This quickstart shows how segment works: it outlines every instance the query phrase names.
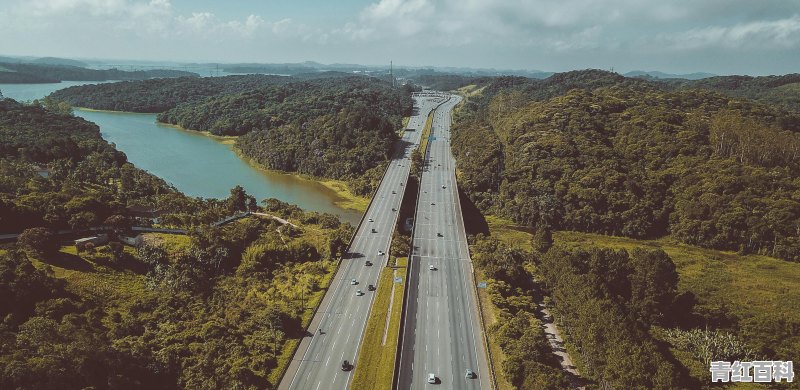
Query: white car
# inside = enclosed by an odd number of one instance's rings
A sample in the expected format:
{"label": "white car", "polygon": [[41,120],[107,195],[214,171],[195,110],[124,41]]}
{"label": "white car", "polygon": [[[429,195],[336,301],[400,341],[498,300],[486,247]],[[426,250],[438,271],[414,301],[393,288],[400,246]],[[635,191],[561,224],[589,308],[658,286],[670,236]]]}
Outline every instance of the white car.
{"label": "white car", "polygon": [[355,285],[357,284],[357,280],[356,279],[352,279],[350,283],[351,285]]}
{"label": "white car", "polygon": [[385,255],[386,254],[382,251],[378,250],[378,255],[381,256]]}
{"label": "white car", "polygon": [[429,270],[430,270],[432,271],[436,269],[434,266],[435,265],[430,264],[432,265],[429,265]]}
{"label": "white car", "polygon": [[369,222],[374,222],[374,219],[373,218],[369,218],[368,221]]}
{"label": "white car", "polygon": [[356,290],[356,296],[361,296],[365,294],[359,289],[360,290]]}
{"label": "white car", "polygon": [[429,373],[427,381],[430,384],[436,384],[436,377],[433,373]]}

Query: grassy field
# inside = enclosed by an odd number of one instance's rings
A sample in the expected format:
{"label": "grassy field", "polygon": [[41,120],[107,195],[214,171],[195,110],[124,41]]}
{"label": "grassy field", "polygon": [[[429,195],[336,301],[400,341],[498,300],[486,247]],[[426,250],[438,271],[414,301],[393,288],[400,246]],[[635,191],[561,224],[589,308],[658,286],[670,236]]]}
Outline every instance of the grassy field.
{"label": "grassy field", "polygon": [[[38,267],[50,266],[57,278],[65,280],[67,284],[66,288],[70,292],[95,302],[109,305],[123,311],[139,297],[144,297],[150,294],[145,285],[145,280],[143,276],[128,270],[118,270],[111,267],[108,260],[109,256],[103,254],[105,246],[97,246],[95,255],[89,255],[84,253],[78,254],[75,247],[70,245],[62,247],[58,256],[45,262],[37,259],[32,259],[33,264]],[[126,247],[125,251],[132,252],[132,248]]]}
{"label": "grassy field", "polygon": [[[403,284],[393,283],[394,269],[384,268],[381,273],[375,298],[366,329],[359,355],[358,365],[356,365],[352,388],[368,390],[391,389],[392,379],[394,369],[397,345],[400,328],[400,318],[403,301]],[[406,280],[406,272],[407,258],[397,258],[397,275]],[[385,344],[383,344],[383,337],[385,330],[387,335]],[[392,300],[391,313],[389,313],[390,300]],[[389,320],[388,329],[386,322],[388,313]],[[395,287],[392,299],[392,285]]]}
{"label": "grassy field", "polygon": [[191,247],[191,239],[189,236],[183,235],[159,233],[145,233],[142,234],[144,241],[148,244],[161,247],[171,254],[186,253]]}
{"label": "grassy field", "polygon": [[429,115],[424,126],[421,138],[419,149],[423,157],[423,159],[425,155],[429,137],[431,132],[431,128],[433,119],[433,110]]}
{"label": "grassy field", "polygon": [[336,194],[341,200],[333,202],[338,206],[344,208],[362,212],[366,211],[370,201],[368,197],[359,196],[352,193],[346,183],[340,180],[328,179],[326,180],[318,180],[318,182],[336,193]]}
{"label": "grassy field", "polygon": [[[405,129],[407,127],[410,120],[410,117],[403,117],[402,120],[402,128]],[[401,130],[402,132],[402,129]]]}

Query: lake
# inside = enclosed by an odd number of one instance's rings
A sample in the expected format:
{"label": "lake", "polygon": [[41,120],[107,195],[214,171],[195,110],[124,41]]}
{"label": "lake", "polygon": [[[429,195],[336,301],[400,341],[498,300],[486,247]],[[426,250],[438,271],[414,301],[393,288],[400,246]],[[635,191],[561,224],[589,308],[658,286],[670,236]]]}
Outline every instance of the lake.
{"label": "lake", "polygon": [[[345,221],[357,224],[361,216],[360,212],[339,207],[335,203],[341,199],[331,190],[316,182],[291,175],[263,170],[251,165],[236,154],[231,146],[202,134],[156,123],[156,114],[147,114],[75,110],[75,115],[97,124],[104,139],[115,144],[117,149],[125,153],[131,163],[165,180],[187,195],[210,198],[227,198],[233,186],[240,185],[257,199],[274,198],[297,205],[305,210],[333,213]],[[53,91],[73,85],[87,84],[87,82],[64,82],[55,84],[0,84],[0,89],[5,97],[23,101],[41,98]]]}

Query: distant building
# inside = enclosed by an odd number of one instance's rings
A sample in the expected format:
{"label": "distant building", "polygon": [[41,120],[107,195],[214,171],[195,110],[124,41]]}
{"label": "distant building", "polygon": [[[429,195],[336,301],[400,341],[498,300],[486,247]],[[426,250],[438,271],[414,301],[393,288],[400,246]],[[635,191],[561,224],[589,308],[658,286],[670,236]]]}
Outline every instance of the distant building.
{"label": "distant building", "polygon": [[119,238],[121,242],[130,246],[137,246],[143,243],[143,237],[140,233],[134,237],[124,236],[120,236]]}
{"label": "distant building", "polygon": [[52,172],[49,168],[43,167],[37,166],[39,165],[34,165],[34,169],[37,174],[46,179],[50,177]]}
{"label": "distant building", "polygon": [[129,206],[126,208],[130,215],[137,218],[142,218],[151,220],[154,223],[160,223],[160,218],[159,218],[162,214],[161,210],[150,206],[145,206],[135,205],[133,206]]}
{"label": "distant building", "polygon": [[96,236],[94,236],[81,238],[74,241],[75,246],[84,245],[87,243],[91,243],[96,246],[101,245],[108,243],[109,239],[108,234],[100,234]]}

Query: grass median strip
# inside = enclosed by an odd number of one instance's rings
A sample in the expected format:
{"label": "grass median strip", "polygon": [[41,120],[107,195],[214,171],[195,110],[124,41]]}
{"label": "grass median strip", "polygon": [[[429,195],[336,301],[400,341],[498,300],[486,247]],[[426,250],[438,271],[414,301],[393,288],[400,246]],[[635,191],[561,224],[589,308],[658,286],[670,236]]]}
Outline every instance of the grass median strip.
{"label": "grass median strip", "polygon": [[[351,388],[367,390],[391,389],[400,324],[400,316],[403,303],[403,284],[394,282],[394,276],[401,277],[404,284],[406,280],[406,258],[398,258],[397,262],[398,268],[386,268],[382,270],[378,284],[377,293],[370,316],[355,369],[354,377]],[[387,327],[387,317],[389,321]],[[384,344],[384,334],[386,335]]]}

